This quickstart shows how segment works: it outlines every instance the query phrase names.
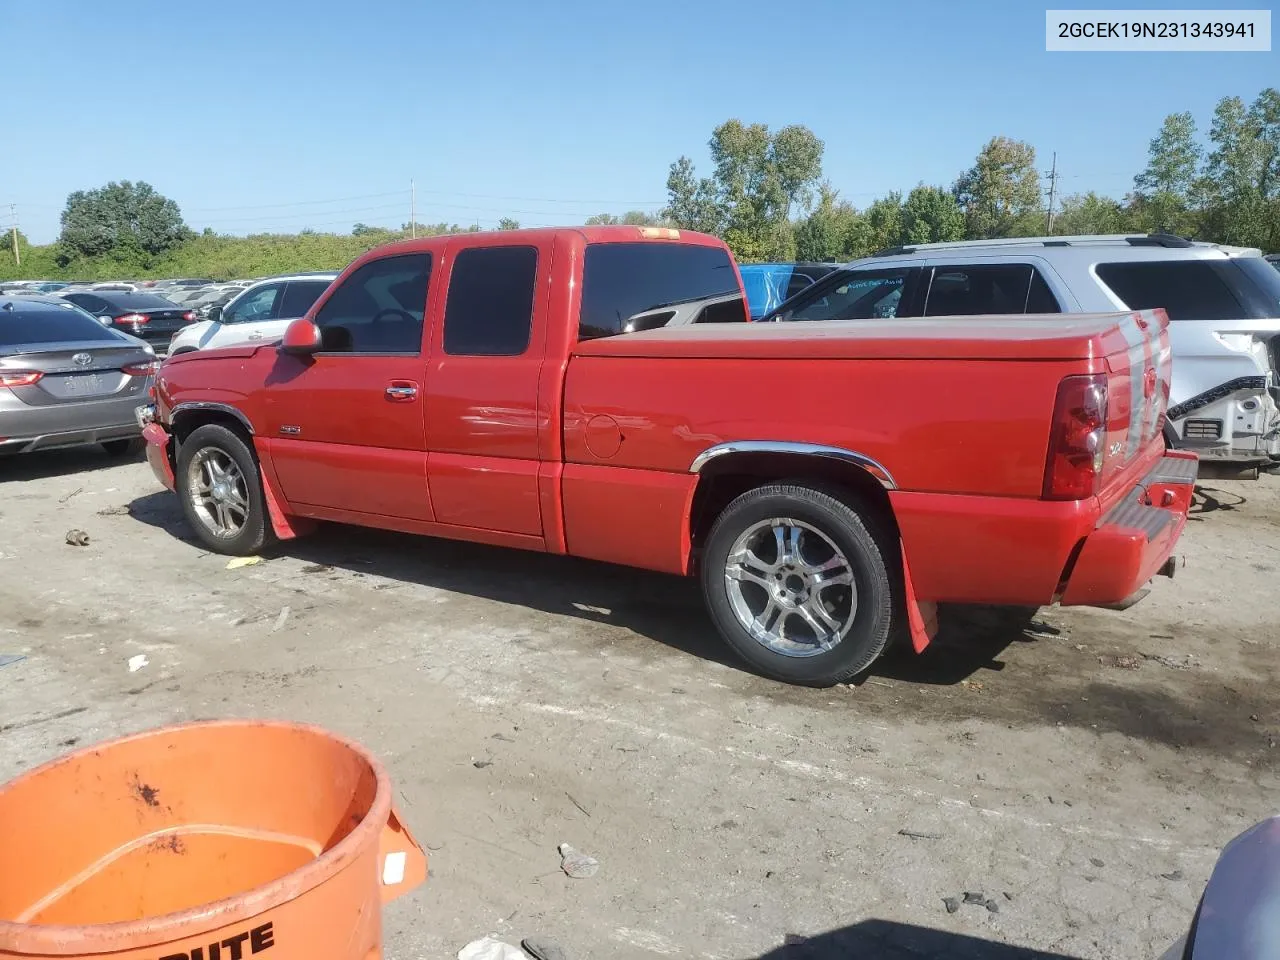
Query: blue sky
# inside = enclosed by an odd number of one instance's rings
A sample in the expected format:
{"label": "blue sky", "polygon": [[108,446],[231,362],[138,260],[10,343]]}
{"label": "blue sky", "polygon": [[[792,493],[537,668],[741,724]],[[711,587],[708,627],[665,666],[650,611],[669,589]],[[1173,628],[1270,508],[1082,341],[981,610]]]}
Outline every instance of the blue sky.
{"label": "blue sky", "polygon": [[[1031,142],[1045,171],[1056,149],[1063,191],[1126,192],[1165,113],[1190,109],[1206,132],[1213,105],[1222,95],[1253,97],[1267,84],[1280,84],[1280,53],[1045,53],[1044,5],[1019,0],[778,3],[753,0],[648,0],[643,3],[365,0],[215,0],[0,0],[0,47],[6,80],[0,115],[0,224],[7,224],[10,202],[33,243],[53,240],[67,193],[119,179],[145,180],[179,203],[189,225],[236,233],[312,228],[345,232],[357,221],[398,227],[409,218],[409,180],[416,180],[419,221],[493,224],[506,213],[528,225],[578,222],[594,212],[660,207],[669,163],[685,153],[707,172],[706,142],[714,125],[730,117],[777,126],[802,122],[825,141],[824,175],[855,205],[922,182],[949,185],[991,135],[1002,134]],[[1242,3],[1130,3],[1136,7],[1239,8]]]}

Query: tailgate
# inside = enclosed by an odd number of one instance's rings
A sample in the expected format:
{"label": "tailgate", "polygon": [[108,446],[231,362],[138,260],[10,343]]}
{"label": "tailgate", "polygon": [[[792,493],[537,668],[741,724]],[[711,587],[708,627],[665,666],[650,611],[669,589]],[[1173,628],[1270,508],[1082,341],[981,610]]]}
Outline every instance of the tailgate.
{"label": "tailgate", "polygon": [[1163,431],[1168,406],[1172,371],[1172,353],[1169,341],[1168,319],[1163,309],[1134,311],[1120,319],[1115,329],[1102,337],[1108,380],[1108,401],[1101,481],[1101,497],[1104,507],[1121,496],[1165,450]]}

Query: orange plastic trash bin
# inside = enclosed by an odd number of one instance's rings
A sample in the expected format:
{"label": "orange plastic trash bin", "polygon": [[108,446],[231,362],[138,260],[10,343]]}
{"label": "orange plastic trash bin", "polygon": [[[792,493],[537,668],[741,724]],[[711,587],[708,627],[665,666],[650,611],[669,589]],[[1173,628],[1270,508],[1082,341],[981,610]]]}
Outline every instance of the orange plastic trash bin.
{"label": "orange plastic trash bin", "polygon": [[314,960],[376,960],[381,957],[381,904],[419,885],[426,877],[426,857],[393,809],[391,784],[380,763],[359,746],[315,727],[275,722],[227,721],[171,727],[86,748],[45,765],[0,788],[0,958],[96,957],[109,953],[112,960]]}

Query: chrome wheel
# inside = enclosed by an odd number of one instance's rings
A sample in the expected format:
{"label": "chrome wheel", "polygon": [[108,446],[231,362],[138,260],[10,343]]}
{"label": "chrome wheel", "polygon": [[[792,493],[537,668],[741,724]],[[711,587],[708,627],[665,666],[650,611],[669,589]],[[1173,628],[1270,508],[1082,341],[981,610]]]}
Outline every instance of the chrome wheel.
{"label": "chrome wheel", "polygon": [[725,562],[724,581],[733,612],[743,627],[757,642],[774,653],[792,657],[810,657],[829,651],[841,642],[853,624],[857,608],[857,590],[850,561],[830,537],[806,522],[787,518],[773,518],[753,524],[734,541]]}
{"label": "chrome wheel", "polygon": [[196,516],[209,532],[218,538],[229,539],[236,537],[243,531],[248,520],[248,490],[244,476],[236,462],[228,453],[217,447],[208,446],[197,451],[190,461],[187,473],[188,495]]}

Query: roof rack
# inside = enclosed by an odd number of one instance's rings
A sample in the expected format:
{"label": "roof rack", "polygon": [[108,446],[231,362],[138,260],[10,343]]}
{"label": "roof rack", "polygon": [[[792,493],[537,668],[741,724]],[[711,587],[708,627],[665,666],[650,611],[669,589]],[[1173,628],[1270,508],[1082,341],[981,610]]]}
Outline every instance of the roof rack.
{"label": "roof rack", "polygon": [[936,250],[1010,247],[1021,246],[1067,247],[1081,245],[1104,244],[1127,244],[1133,246],[1159,246],[1169,248],[1186,248],[1195,245],[1196,241],[1167,233],[1119,234],[1040,237],[1018,237],[929,243],[899,246],[880,250],[869,255],[873,257],[884,257],[899,256]]}

